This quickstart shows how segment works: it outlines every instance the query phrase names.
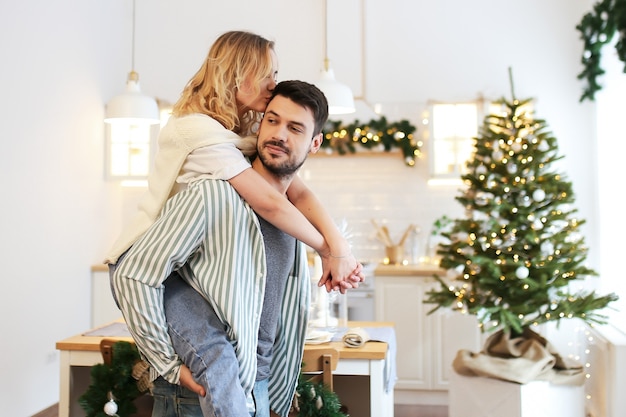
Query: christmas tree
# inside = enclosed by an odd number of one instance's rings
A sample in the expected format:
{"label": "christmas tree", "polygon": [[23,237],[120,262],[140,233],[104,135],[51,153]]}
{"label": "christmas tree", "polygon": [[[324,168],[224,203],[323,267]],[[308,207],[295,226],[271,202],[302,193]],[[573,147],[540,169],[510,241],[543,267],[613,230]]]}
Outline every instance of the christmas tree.
{"label": "christmas tree", "polygon": [[466,208],[466,218],[452,220],[449,228],[440,234],[446,239],[436,252],[441,256],[440,267],[448,271],[446,278],[436,277],[442,287],[429,292],[426,301],[437,305],[431,312],[443,306],[476,315],[483,330],[502,330],[511,334],[522,334],[527,327],[566,318],[579,318],[589,323],[603,323],[606,318],[598,312],[618,297],[614,294],[602,296],[573,284],[597,273],[585,265],[587,250],[579,227],[585,222],[575,217],[573,185],[554,168],[554,163],[563,157],[558,154],[557,141],[548,130],[545,121],[534,118],[526,109],[531,100],[499,101],[502,106],[502,113],[487,116],[475,142],[474,155],[467,164],[467,173],[462,178],[467,186],[456,199]]}

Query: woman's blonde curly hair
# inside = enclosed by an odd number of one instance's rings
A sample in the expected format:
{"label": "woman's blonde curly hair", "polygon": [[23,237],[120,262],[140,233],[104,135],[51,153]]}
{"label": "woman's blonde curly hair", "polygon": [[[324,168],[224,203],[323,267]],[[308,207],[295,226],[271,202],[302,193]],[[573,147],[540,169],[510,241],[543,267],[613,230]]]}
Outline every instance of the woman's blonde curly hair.
{"label": "woman's blonde curly hair", "polygon": [[236,92],[246,80],[253,80],[252,88],[257,95],[260,90],[260,84],[263,79],[272,75],[272,62],[270,53],[274,48],[274,42],[252,33],[243,31],[231,31],[223,34],[212,45],[207,56],[198,72],[190,79],[173,108],[173,115],[178,116],[183,116],[195,113],[205,114],[219,121],[226,129],[231,130],[241,135],[251,134],[254,127],[263,115],[250,109],[240,120],[236,101]]}

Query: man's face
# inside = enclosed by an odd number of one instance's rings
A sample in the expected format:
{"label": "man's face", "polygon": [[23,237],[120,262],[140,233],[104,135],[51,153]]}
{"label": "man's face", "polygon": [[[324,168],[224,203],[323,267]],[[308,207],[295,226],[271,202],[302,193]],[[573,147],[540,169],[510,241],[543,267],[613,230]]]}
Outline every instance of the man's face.
{"label": "man's face", "polygon": [[321,143],[322,137],[321,133],[313,137],[314,127],[314,120],[312,112],[287,98],[277,95],[268,105],[259,129],[257,145],[258,156],[267,170],[279,176],[288,176],[297,172],[304,162],[309,152],[317,152]]}

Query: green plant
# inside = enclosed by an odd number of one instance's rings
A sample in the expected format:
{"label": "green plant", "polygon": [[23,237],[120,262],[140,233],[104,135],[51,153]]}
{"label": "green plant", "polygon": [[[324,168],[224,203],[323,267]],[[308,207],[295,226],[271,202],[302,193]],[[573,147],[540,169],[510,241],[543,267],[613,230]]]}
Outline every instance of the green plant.
{"label": "green plant", "polygon": [[603,0],[596,3],[593,7],[593,11],[584,15],[581,21],[576,27],[580,34],[584,44],[584,49],[581,61],[584,68],[577,78],[582,79],[586,82],[580,101],[589,100],[594,100],[596,92],[602,88],[597,78],[605,73],[601,66],[602,50],[605,45],[611,42],[617,33],[619,37],[614,47],[618,57],[625,65],[624,72],[626,72],[626,0]]}

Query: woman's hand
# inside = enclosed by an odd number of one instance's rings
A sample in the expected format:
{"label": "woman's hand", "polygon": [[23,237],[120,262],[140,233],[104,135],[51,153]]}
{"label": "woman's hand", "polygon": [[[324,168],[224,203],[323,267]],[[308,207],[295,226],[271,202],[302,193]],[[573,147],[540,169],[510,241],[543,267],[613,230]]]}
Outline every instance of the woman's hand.
{"label": "woman's hand", "polygon": [[329,253],[321,256],[323,273],[318,283],[318,287],[325,286],[328,292],[334,290],[338,290],[344,295],[347,289],[358,288],[360,282],[364,282],[364,276],[362,272],[362,264],[357,261],[351,253],[345,256],[334,256]]}

